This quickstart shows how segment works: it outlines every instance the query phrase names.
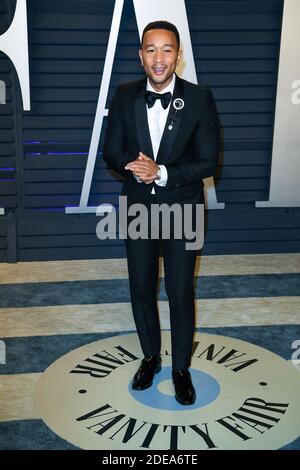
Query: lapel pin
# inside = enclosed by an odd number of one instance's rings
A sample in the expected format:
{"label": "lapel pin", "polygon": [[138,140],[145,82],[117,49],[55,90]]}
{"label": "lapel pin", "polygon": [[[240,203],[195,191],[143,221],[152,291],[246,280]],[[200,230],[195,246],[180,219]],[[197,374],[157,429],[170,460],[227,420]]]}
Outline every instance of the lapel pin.
{"label": "lapel pin", "polygon": [[[173,106],[175,110],[175,115],[177,118],[177,112],[183,109],[184,105],[185,105],[184,100],[180,98],[176,98],[173,102]],[[175,121],[173,119],[168,127],[168,129],[170,132],[173,128],[173,125]]]}
{"label": "lapel pin", "polygon": [[184,100],[180,98],[176,98],[173,102],[173,106],[176,111],[176,112],[182,109],[183,109],[184,105],[185,105]]}

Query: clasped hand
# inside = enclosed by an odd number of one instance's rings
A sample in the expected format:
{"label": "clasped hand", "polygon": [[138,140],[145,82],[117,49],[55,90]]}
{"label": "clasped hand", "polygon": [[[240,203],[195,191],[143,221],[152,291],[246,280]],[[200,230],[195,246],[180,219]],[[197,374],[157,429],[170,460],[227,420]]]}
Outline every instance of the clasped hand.
{"label": "clasped hand", "polygon": [[151,183],[155,180],[159,167],[154,161],[154,160],[144,154],[140,152],[137,159],[127,164],[125,167],[126,170],[129,170],[143,182],[147,184]]}

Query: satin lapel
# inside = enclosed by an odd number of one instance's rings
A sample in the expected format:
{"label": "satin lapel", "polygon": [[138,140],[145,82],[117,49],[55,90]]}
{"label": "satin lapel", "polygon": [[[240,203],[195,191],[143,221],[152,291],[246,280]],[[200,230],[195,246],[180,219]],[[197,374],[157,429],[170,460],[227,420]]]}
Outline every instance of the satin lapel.
{"label": "satin lapel", "polygon": [[176,111],[173,106],[173,103],[176,98],[180,98],[184,100],[184,88],[183,81],[176,75],[176,81],[173,96],[165,126],[160,145],[156,161],[156,163],[160,164],[164,164],[168,159],[174,145],[177,136],[183,110]]}
{"label": "satin lapel", "polygon": [[140,151],[154,160],[153,151],[149,129],[147,115],[145,98],[146,84],[146,79],[138,92],[135,101],[135,114],[137,134],[140,147]]}

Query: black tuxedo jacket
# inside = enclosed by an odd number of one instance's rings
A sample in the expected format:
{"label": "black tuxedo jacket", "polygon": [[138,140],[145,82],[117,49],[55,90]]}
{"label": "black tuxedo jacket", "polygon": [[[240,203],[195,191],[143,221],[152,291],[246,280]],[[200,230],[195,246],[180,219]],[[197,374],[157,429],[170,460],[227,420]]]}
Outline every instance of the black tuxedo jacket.
{"label": "black tuxedo jacket", "polygon": [[[145,98],[147,78],[118,86],[110,105],[103,157],[107,164],[125,178],[121,195],[127,195],[129,203],[146,201],[154,185],[159,203],[204,203],[203,178],[213,176],[218,161],[219,145],[219,121],[211,91],[208,87],[195,85],[176,76],[174,92],[156,161],[156,163],[165,165],[168,172],[167,186],[163,187],[154,184],[137,183],[131,171],[123,169],[127,163],[136,159],[140,151],[153,159],[153,152],[148,125]],[[184,102],[184,108],[176,112],[173,103],[176,98],[181,98]],[[172,122],[172,129],[168,128]]]}

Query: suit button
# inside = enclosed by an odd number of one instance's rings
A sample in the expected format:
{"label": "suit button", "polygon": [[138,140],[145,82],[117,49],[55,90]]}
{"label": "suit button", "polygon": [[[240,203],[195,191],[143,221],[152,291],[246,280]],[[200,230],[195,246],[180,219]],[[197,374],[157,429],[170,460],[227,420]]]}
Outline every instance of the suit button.
{"label": "suit button", "polygon": [[180,186],[180,184],[176,184],[175,186],[176,188]]}

